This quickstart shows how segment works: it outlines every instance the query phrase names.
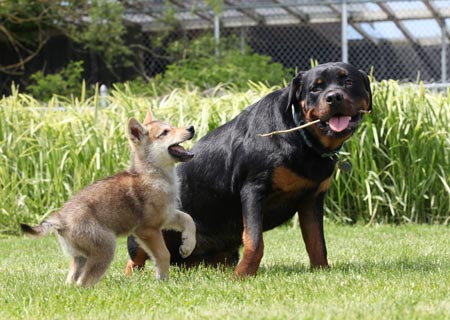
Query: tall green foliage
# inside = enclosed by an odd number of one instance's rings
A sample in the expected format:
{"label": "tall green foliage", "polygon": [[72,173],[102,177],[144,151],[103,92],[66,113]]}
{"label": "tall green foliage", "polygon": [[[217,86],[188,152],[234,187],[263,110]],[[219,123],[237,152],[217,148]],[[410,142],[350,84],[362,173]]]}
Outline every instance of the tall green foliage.
{"label": "tall green foliage", "polygon": [[349,174],[339,172],[330,193],[327,212],[338,219],[350,221],[363,220],[367,222],[407,222],[450,223],[450,137],[449,133],[450,113],[450,89],[445,95],[428,93],[422,85],[403,85],[391,80],[373,84],[373,101],[374,107],[373,114],[368,117],[357,135],[346,143],[344,150],[349,153],[348,157],[353,164],[354,171]]}
{"label": "tall green foliage", "polygon": [[263,81],[270,86],[282,83],[283,79],[287,79],[291,77],[292,70],[285,68],[279,63],[273,62],[271,57],[253,53],[249,47],[241,48],[239,39],[233,36],[222,38],[218,46],[211,35],[206,34],[191,41],[183,45],[183,42],[177,41],[173,42],[169,47],[169,52],[179,52],[183,47],[184,56],[168,66],[164,74],[162,75],[163,83],[172,83],[177,86],[183,86],[187,84],[193,84],[203,89],[207,89],[215,86],[220,83],[231,83],[239,89],[244,89],[249,88],[248,84],[249,80],[255,82]]}
{"label": "tall green foliage", "polygon": [[[221,88],[221,95],[203,95],[196,89],[178,89],[163,97],[149,98],[132,95],[127,90],[113,91],[107,102],[108,108],[100,108],[100,98],[97,94],[87,100],[82,97],[63,100],[59,97],[53,97],[45,108],[31,96],[20,94],[16,91],[9,97],[0,99],[0,233],[17,233],[19,222],[37,222],[64,203],[72,194],[95,180],[121,170],[127,166],[129,155],[125,132],[126,122],[129,117],[143,118],[148,108],[152,108],[156,116],[176,125],[194,125],[196,129],[196,139],[231,119],[247,106],[275,89],[262,84],[251,84],[249,90],[239,91]],[[344,149],[353,165],[353,170],[348,173],[337,171],[326,202],[326,213],[330,219],[343,222],[391,222],[450,223],[450,136],[447,131],[450,120],[450,91],[446,95],[429,93],[421,86],[402,86],[393,80],[373,84],[373,114],[368,116],[355,136],[345,144]]]}
{"label": "tall green foliage", "polygon": [[243,54],[237,50],[230,50],[217,57],[213,55],[191,59],[182,60],[176,63],[169,65],[162,78],[162,82],[166,84],[171,84],[176,87],[181,87],[192,84],[200,88],[205,89],[211,88],[215,86],[219,83],[230,83],[238,88],[243,89],[248,88],[249,80],[255,82],[263,81],[270,86],[279,83],[289,75],[289,71],[283,68],[281,64],[272,62],[270,57],[256,54]]}
{"label": "tall green foliage", "polygon": [[51,99],[53,95],[70,96],[75,96],[80,93],[83,85],[82,81],[83,65],[83,61],[72,61],[65,68],[54,74],[50,74],[46,75],[41,71],[34,73],[30,78],[31,84],[27,86],[27,91],[30,92],[33,97],[41,101],[47,101]]}
{"label": "tall green foliage", "polygon": [[[133,92],[141,94],[152,95],[164,94],[181,87],[197,88],[204,90],[212,89],[218,85],[229,85],[238,90],[246,90],[250,88],[249,82],[263,82],[269,86],[276,85],[292,77],[292,70],[284,67],[279,63],[272,61],[271,57],[254,53],[247,47],[243,53],[240,47],[239,40],[233,36],[222,38],[218,47],[220,54],[216,55],[215,50],[215,39],[208,33],[191,40],[185,37],[169,42],[166,49],[168,58],[173,62],[168,65],[165,72],[145,81],[141,77],[127,83]],[[116,87],[123,88],[123,84],[117,83]]]}

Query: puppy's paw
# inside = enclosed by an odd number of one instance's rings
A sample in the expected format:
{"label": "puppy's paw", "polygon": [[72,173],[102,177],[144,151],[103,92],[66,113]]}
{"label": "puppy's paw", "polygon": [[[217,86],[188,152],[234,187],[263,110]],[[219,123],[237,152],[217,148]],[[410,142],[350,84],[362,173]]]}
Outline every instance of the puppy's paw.
{"label": "puppy's paw", "polygon": [[157,268],[156,271],[155,276],[156,280],[164,281],[169,279],[169,271],[167,270],[162,270]]}
{"label": "puppy's paw", "polygon": [[182,240],[182,244],[179,248],[179,252],[182,258],[186,258],[191,254],[195,247],[196,241],[195,243],[195,239],[183,238]]}

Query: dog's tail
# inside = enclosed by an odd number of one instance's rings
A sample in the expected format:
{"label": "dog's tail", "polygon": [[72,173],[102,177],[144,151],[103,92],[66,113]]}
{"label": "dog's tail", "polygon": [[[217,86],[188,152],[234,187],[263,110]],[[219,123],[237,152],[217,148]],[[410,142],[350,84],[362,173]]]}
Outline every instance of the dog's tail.
{"label": "dog's tail", "polygon": [[28,236],[32,238],[38,238],[46,235],[61,228],[61,224],[59,220],[56,216],[53,216],[46,220],[45,220],[38,225],[34,227],[26,224],[20,224],[21,230]]}

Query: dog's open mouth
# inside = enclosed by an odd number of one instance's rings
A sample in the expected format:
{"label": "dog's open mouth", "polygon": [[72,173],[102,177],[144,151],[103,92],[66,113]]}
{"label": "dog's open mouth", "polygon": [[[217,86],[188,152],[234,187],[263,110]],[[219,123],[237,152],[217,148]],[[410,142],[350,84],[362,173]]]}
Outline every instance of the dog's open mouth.
{"label": "dog's open mouth", "polygon": [[359,113],[353,116],[340,114],[336,114],[327,120],[319,122],[318,126],[321,130],[328,131],[334,134],[346,134],[356,129],[362,117]]}
{"label": "dog's open mouth", "polygon": [[185,162],[191,160],[194,156],[194,154],[192,152],[188,151],[183,147],[179,144],[172,144],[168,149],[169,154],[173,157],[177,159],[178,161]]}
{"label": "dog's open mouth", "polygon": [[351,118],[350,116],[340,115],[336,115],[338,116],[333,116],[333,117],[329,119],[328,124],[333,131],[337,132],[341,132],[348,128],[351,120]]}

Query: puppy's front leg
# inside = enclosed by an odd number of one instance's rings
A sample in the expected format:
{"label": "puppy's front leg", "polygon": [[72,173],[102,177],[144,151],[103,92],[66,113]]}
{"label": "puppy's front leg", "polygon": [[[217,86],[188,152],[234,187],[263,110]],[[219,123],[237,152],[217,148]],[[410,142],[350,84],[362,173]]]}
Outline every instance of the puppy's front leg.
{"label": "puppy's front leg", "polygon": [[241,198],[243,214],[243,240],[244,248],[243,257],[234,271],[233,276],[238,278],[242,277],[255,275],[258,269],[264,253],[263,229],[261,207],[261,200],[253,187],[242,188],[241,194]]}
{"label": "puppy's front leg", "polygon": [[168,229],[182,232],[181,238],[182,242],[179,248],[179,252],[181,257],[185,258],[189,256],[195,248],[196,242],[196,227],[194,222],[191,216],[181,211],[177,210],[172,217],[166,224],[163,229]]}
{"label": "puppy's front leg", "polygon": [[170,254],[166,246],[161,230],[157,229],[140,229],[135,231],[136,240],[139,244],[148,254],[152,256],[155,262],[156,268],[156,279],[160,280],[167,279],[169,276]]}

